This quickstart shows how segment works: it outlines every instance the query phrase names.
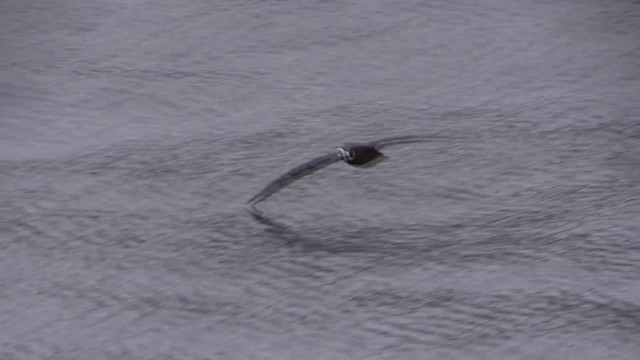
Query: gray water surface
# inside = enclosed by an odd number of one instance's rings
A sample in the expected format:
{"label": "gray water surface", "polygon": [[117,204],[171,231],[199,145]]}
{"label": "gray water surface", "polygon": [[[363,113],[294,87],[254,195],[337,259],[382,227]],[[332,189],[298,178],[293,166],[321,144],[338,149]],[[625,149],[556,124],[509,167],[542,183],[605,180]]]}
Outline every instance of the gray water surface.
{"label": "gray water surface", "polygon": [[[640,5],[637,1],[529,1],[521,0],[401,1],[379,0],[315,1],[90,0],[46,1],[0,1],[0,359],[638,359],[640,340]],[[387,149],[389,160],[367,171],[337,163],[287,188],[260,205],[265,217],[258,222],[244,208],[244,202],[284,171],[346,142],[409,134],[440,134],[443,139]]]}

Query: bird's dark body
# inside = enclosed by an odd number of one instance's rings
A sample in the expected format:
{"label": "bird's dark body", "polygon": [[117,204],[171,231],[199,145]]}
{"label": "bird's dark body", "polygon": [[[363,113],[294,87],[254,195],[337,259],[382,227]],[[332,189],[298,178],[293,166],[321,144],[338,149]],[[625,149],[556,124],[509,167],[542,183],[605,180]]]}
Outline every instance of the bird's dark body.
{"label": "bird's dark body", "polygon": [[352,155],[352,159],[345,160],[348,164],[356,166],[362,166],[367,164],[385,155],[378,151],[375,147],[367,145],[356,145],[349,148]]}

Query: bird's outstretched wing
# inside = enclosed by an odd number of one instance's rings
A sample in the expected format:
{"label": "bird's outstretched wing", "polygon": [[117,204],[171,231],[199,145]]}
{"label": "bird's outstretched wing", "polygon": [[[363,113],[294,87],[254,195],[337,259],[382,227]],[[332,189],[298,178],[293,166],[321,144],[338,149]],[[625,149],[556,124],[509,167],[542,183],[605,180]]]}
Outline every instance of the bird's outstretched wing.
{"label": "bird's outstretched wing", "polygon": [[400,144],[420,142],[428,140],[429,138],[428,136],[414,135],[409,135],[405,136],[390,137],[372,141],[366,144],[373,146],[378,149],[381,149],[387,146]]}
{"label": "bird's outstretched wing", "polygon": [[409,135],[403,136],[390,137],[372,141],[366,143],[380,150],[381,149],[387,146],[402,144],[422,142],[430,140],[439,139],[449,139],[446,137],[435,135]]}
{"label": "bird's outstretched wing", "polygon": [[246,203],[254,205],[266,199],[281,189],[298,179],[340,160],[340,158],[335,152],[330,154],[324,155],[313,159],[292,169],[272,182],[261,191],[250,199]]}

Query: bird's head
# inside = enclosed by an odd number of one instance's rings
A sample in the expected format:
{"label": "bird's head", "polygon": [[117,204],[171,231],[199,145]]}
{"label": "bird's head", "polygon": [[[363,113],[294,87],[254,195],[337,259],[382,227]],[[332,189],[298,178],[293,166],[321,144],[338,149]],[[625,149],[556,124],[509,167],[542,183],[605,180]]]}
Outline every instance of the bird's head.
{"label": "bird's head", "polygon": [[350,148],[346,147],[339,147],[337,153],[341,160],[346,161],[344,162],[348,161],[353,160],[354,156],[354,154],[352,150]]}

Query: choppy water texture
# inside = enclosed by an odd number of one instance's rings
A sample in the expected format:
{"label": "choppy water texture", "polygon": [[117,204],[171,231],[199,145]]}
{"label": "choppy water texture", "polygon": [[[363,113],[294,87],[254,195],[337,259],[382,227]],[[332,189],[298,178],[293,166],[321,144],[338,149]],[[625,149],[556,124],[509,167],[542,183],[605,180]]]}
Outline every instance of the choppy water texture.
{"label": "choppy water texture", "polygon": [[[0,11],[0,359],[638,359],[640,344],[640,4],[636,1],[527,1],[523,0],[451,1],[178,1],[36,1],[2,0]],[[253,219],[242,204],[285,170],[345,142],[419,133],[440,134],[448,139],[388,149],[389,160],[368,171],[337,164],[287,188],[260,205],[265,218]]]}

